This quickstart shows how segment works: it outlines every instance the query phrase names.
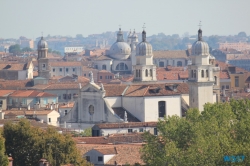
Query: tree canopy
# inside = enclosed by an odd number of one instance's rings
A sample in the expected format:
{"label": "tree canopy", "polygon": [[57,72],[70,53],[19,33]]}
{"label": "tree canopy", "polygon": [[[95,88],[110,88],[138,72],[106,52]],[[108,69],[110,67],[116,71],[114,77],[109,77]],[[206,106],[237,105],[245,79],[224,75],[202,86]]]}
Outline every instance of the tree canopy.
{"label": "tree canopy", "polygon": [[32,52],[34,50],[29,47],[24,47],[23,49],[22,47],[22,52]]}
{"label": "tree canopy", "polygon": [[[181,165],[184,166],[199,166],[204,165],[208,166],[221,165],[219,166],[228,165],[250,165],[250,100],[239,100],[237,101],[233,100],[229,103],[207,104],[204,107],[204,111],[200,113],[197,109],[190,109],[187,113],[186,118],[182,118],[175,116],[165,118],[159,121],[158,126],[159,136],[154,136],[147,132],[143,135],[147,143],[142,149],[142,157],[145,163],[150,166],[162,166],[166,165],[177,166]],[[228,156],[244,156],[244,160],[239,162],[224,159]]]}
{"label": "tree canopy", "polygon": [[63,164],[73,164],[77,166],[82,166],[89,165],[81,156],[76,147],[75,143],[70,135],[65,135],[59,134],[56,130],[52,128],[48,128],[46,131],[39,128],[34,127],[30,126],[30,123],[26,120],[21,120],[18,124],[8,123],[4,126],[3,135],[6,140],[5,144],[6,146],[6,150],[7,154],[12,154],[14,161],[14,166],[33,166],[38,164],[38,162],[41,158],[45,158],[54,166],[59,166]]}
{"label": "tree canopy", "polygon": [[17,54],[21,52],[21,49],[19,44],[14,44],[16,45],[11,45],[9,48],[9,52],[15,54]]}
{"label": "tree canopy", "polygon": [[[1,166],[8,166],[9,164],[8,158],[6,154],[5,156],[5,148],[4,139],[0,133],[0,160]],[[1,134],[1,130],[0,132]]]}

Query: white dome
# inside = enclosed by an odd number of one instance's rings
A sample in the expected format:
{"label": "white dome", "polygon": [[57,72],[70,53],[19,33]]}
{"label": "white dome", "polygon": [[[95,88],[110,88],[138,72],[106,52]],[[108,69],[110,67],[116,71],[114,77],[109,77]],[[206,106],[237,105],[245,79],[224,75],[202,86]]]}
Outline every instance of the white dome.
{"label": "white dome", "polygon": [[131,52],[131,49],[129,45],[125,42],[115,42],[111,47],[109,51],[109,55],[111,58],[118,59],[123,60],[121,59],[126,59],[130,56]]}
{"label": "white dome", "polygon": [[136,50],[136,56],[153,56],[152,49],[152,45],[146,41],[146,33],[143,29],[142,36],[142,43],[141,41],[138,45],[137,43]]}
{"label": "white dome", "polygon": [[208,55],[209,53],[209,47],[207,43],[203,41],[196,41],[192,46],[192,55]]}
{"label": "white dome", "polygon": [[48,49],[48,44],[47,43],[43,38],[42,36],[41,38],[37,45],[38,50],[43,49]]}
{"label": "white dome", "polygon": [[203,55],[209,55],[209,47],[207,43],[202,40],[202,31],[200,28],[198,31],[198,42],[197,40],[194,44],[193,42],[192,49],[192,55],[198,55],[196,56]]}

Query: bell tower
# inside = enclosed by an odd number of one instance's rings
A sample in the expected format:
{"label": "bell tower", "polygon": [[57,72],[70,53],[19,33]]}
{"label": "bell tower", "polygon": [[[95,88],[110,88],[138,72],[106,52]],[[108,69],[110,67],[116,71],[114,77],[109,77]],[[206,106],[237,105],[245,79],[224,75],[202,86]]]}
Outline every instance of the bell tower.
{"label": "bell tower", "polygon": [[203,106],[207,103],[212,103],[216,102],[216,98],[213,91],[214,87],[215,86],[219,84],[219,78],[213,73],[216,73],[219,69],[219,67],[215,67],[213,64],[215,59],[209,52],[209,47],[207,43],[202,40],[202,32],[201,27],[198,31],[198,39],[192,46],[192,52],[191,56],[192,64],[188,66],[189,78],[188,77],[189,91],[189,104],[190,108],[197,108],[201,111],[205,110],[204,109]]}
{"label": "bell tower", "polygon": [[50,71],[48,55],[48,45],[46,41],[44,40],[43,35],[38,43],[37,47],[38,51],[38,59],[37,57],[38,63],[38,76],[41,77],[48,79],[50,78]]}

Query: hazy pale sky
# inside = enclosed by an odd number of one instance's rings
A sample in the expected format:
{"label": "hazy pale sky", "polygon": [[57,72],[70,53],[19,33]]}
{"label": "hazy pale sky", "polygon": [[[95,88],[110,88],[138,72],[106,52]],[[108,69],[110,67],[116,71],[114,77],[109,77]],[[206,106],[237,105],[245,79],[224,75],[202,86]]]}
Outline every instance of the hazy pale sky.
{"label": "hazy pale sky", "polygon": [[162,32],[168,35],[175,34],[183,35],[186,32],[192,35],[197,33],[199,21],[202,20],[203,35],[234,35],[241,31],[245,31],[250,36],[250,0],[38,0],[0,0],[0,38],[18,38],[22,36],[33,38],[40,36],[43,31],[44,36],[51,35],[67,35],[74,36],[77,34],[81,34],[85,37],[90,34],[95,34],[110,31],[117,31],[120,24],[123,31],[136,28],[136,31],[142,31],[143,22],[146,24],[146,30],[148,35],[158,34]]}

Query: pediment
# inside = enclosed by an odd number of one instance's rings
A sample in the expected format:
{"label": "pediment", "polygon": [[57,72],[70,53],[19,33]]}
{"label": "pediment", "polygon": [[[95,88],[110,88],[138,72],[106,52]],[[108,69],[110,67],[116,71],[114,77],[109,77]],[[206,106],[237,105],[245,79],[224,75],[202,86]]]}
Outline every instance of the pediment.
{"label": "pediment", "polygon": [[98,85],[89,83],[90,84],[88,84],[81,89],[81,92],[99,92],[100,91],[100,87]]}

